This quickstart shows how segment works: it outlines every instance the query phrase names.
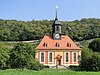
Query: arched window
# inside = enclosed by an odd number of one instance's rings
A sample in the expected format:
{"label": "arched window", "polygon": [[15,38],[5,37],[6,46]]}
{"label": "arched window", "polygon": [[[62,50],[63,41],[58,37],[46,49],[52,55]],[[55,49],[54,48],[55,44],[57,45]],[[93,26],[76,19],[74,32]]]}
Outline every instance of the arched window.
{"label": "arched window", "polygon": [[44,53],[42,51],[41,56],[41,62],[44,62]]}
{"label": "arched window", "polygon": [[49,56],[49,62],[52,62],[52,53],[50,51]]}
{"label": "arched window", "polygon": [[76,53],[74,51],[73,57],[73,61],[76,62]]}
{"label": "arched window", "polygon": [[66,56],[66,62],[69,62],[69,53],[67,51]]}

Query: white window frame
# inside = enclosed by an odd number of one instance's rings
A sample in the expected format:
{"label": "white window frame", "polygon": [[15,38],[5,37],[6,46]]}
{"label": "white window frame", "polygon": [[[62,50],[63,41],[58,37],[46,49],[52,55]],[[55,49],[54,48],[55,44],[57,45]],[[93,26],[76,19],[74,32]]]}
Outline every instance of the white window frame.
{"label": "white window frame", "polygon": [[[78,61],[78,52],[72,52],[72,62],[75,63]],[[74,53],[76,53],[76,62],[74,62]]]}
{"label": "white window frame", "polygon": [[[69,52],[65,52],[64,55],[64,62],[66,63],[70,63],[70,52],[68,51]],[[66,53],[68,53],[68,62],[66,62]]]}
{"label": "white window frame", "polygon": [[[44,63],[45,61],[45,52],[40,52],[40,63]],[[41,53],[44,53],[44,62],[41,62]]]}
{"label": "white window frame", "polygon": [[[48,61],[49,63],[53,63],[53,52],[49,52],[48,53]],[[49,61],[49,57],[50,53],[52,53],[52,62]]]}

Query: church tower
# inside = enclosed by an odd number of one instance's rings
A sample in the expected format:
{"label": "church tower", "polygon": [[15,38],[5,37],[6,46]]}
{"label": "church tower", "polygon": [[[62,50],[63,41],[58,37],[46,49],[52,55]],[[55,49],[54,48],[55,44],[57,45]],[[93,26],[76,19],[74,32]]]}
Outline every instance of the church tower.
{"label": "church tower", "polygon": [[57,14],[57,6],[56,8],[56,16],[54,21],[52,25],[52,39],[56,40],[60,40],[61,38],[61,25],[58,19]]}

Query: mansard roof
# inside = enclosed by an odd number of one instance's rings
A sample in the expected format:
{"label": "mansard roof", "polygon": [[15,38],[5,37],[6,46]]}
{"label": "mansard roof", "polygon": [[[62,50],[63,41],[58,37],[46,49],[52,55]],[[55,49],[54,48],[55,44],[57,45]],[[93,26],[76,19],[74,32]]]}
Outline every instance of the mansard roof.
{"label": "mansard roof", "polygon": [[53,41],[52,36],[49,36],[45,35],[43,39],[42,39],[40,43],[36,48],[38,50],[78,50],[82,49],[80,48],[76,45],[74,41],[72,41],[70,37],[66,35],[62,35],[61,38],[61,40],[54,40]]}

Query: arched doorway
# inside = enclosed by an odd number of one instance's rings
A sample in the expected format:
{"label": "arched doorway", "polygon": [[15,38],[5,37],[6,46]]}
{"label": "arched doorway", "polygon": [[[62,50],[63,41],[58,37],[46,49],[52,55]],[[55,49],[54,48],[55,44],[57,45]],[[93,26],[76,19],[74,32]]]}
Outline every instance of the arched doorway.
{"label": "arched doorway", "polygon": [[61,65],[61,60],[57,60],[57,65]]}
{"label": "arched doorway", "polygon": [[61,60],[62,56],[58,54],[55,58],[56,60],[56,65],[61,65]]}

